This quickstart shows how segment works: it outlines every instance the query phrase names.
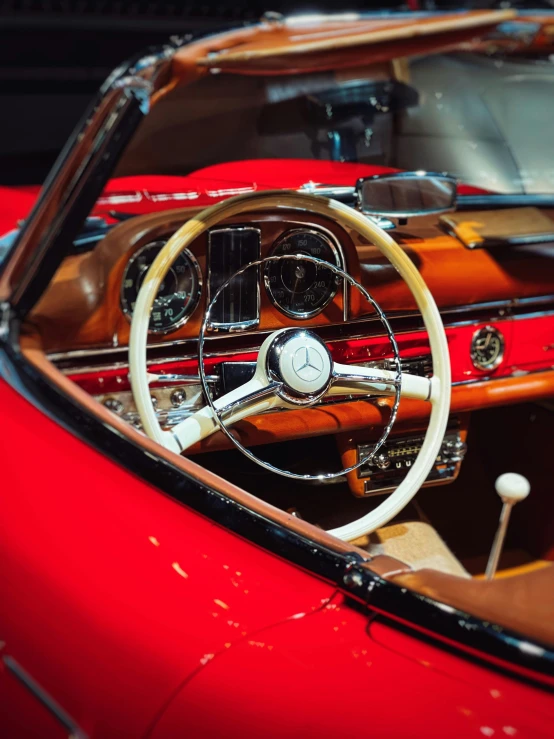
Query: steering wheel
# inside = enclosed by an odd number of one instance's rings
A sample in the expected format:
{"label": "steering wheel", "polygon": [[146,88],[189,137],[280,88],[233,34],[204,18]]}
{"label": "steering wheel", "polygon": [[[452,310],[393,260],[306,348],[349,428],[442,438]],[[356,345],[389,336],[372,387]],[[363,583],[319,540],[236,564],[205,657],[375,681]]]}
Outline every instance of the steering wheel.
{"label": "steering wheel", "polygon": [[[244,453],[259,464],[287,477],[306,479],[321,479],[345,474],[345,470],[325,475],[300,475],[276,468],[258,459],[237,440],[227,427],[246,417],[276,408],[294,408],[312,406],[325,396],[384,394],[395,396],[389,423],[371,453],[347,471],[354,469],[372,458],[386,439],[394,422],[400,397],[428,401],[431,406],[428,428],[418,456],[401,484],[376,508],[357,520],[329,532],[342,539],[352,540],[380,528],[400,512],[416,494],[432,469],[444,437],[449,416],[451,385],[449,352],[443,325],[436,303],[417,269],[399,245],[385,232],[365,216],[344,204],[317,196],[288,191],[265,191],[231,198],[206,209],[183,225],[169,240],[154,260],[141,286],[132,317],[129,350],[130,379],[135,402],[145,433],[170,450],[179,453],[219,429]],[[306,255],[270,257],[253,262],[239,270],[217,290],[206,310],[199,338],[199,367],[207,405],[168,431],[162,431],[151,401],[146,359],[147,336],[151,310],[160,286],[176,257],[204,232],[221,222],[242,212],[281,208],[317,213],[357,232],[377,247],[396,269],[407,284],[420,310],[429,338],[434,376],[427,378],[402,373],[394,334],[384,314],[366,290],[341,268]],[[240,387],[213,401],[206,387],[203,359],[204,336],[212,308],[221,293],[233,278],[245,270],[275,259],[297,259],[320,263],[349,282],[372,304],[385,328],[393,348],[396,371],[335,364],[324,342],[311,331],[301,328],[286,328],[272,333],[265,340],[260,349],[253,378]]]}

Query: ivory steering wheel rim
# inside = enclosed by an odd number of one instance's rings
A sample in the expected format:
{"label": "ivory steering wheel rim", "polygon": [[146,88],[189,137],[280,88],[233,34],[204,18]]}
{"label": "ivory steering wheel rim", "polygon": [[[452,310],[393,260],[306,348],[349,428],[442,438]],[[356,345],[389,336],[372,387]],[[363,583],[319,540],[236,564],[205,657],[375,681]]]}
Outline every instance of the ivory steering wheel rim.
{"label": "ivory steering wheel rim", "polygon": [[352,540],[376,530],[387,523],[407,505],[419,490],[433,466],[443,440],[449,418],[451,384],[449,351],[441,317],[432,295],[416,267],[398,244],[385,232],[365,216],[342,203],[317,196],[280,190],[245,194],[221,202],[204,210],[176,231],[159,253],[150,268],[141,286],[133,314],[129,344],[129,364],[131,385],[136,406],[145,432],[165,447],[177,452],[182,451],[177,445],[172,434],[161,429],[150,398],[147,370],[147,337],[151,309],[161,283],[178,254],[203,233],[223,220],[241,213],[246,209],[250,212],[268,209],[304,210],[330,218],[340,225],[354,230],[378,248],[405,281],[419,308],[429,337],[433,370],[428,398],[431,408],[428,427],[418,456],[401,484],[373,510],[356,520],[328,532],[344,540]]}

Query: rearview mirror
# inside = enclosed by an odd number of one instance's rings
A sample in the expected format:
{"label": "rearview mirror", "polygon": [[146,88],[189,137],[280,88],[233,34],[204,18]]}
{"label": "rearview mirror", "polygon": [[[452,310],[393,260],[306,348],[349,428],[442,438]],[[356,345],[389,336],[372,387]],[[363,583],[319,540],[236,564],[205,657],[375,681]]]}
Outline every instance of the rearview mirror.
{"label": "rearview mirror", "polygon": [[457,189],[456,180],[453,176],[417,171],[375,176],[358,180],[356,190],[358,207],[363,213],[391,217],[405,217],[441,213],[455,209]]}

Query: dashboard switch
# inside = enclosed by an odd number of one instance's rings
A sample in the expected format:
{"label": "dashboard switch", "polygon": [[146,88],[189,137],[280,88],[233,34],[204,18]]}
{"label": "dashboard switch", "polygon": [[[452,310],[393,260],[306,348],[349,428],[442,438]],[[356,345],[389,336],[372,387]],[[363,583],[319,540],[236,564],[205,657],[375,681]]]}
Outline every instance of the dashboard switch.
{"label": "dashboard switch", "polygon": [[123,404],[117,398],[109,397],[104,400],[104,406],[109,410],[116,414],[120,414],[123,410]]}
{"label": "dashboard switch", "polygon": [[185,400],[186,396],[185,391],[181,389],[177,389],[172,392],[170,398],[171,405],[175,408],[180,407]]}
{"label": "dashboard switch", "polygon": [[390,459],[387,453],[382,452],[377,455],[375,459],[375,464],[379,469],[383,470],[387,469],[390,465]]}

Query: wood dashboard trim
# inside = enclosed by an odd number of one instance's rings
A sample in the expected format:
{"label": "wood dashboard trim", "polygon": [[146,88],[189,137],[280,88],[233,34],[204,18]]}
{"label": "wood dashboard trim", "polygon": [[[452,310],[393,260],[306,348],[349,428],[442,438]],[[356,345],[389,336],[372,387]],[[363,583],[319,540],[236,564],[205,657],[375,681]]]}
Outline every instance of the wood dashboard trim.
{"label": "wood dashboard trim", "polygon": [[[166,237],[202,209],[196,208],[182,208],[135,217],[115,227],[91,253],[66,258],[46,292],[28,319],[41,332],[44,350],[49,354],[66,350],[123,346],[128,342],[129,324],[120,307],[120,284],[127,261],[134,252],[146,243]],[[441,310],[505,300],[516,302],[554,293],[554,259],[546,250],[515,249],[499,252],[465,249],[458,240],[442,231],[434,218],[420,218],[392,233],[420,271]],[[394,269],[373,245],[361,240],[357,233],[347,231],[319,215],[290,211],[289,225],[301,223],[329,230],[341,243],[349,272],[365,286],[386,313],[415,313],[416,307],[413,297]],[[197,336],[200,314],[206,291],[204,290],[199,307],[183,327],[164,336],[153,336],[148,340],[151,346]],[[247,212],[227,222],[236,224],[261,223],[276,237],[275,220],[283,217],[268,211],[260,214]],[[313,319],[303,322],[307,327],[342,322],[342,305],[338,294],[328,308]],[[267,302],[262,307],[272,324],[241,335],[254,335],[265,328],[273,330],[291,323]],[[199,240],[192,248],[205,274],[205,244]],[[352,321],[361,315],[353,294],[350,307]],[[335,305],[336,315],[331,314]]]}
{"label": "wood dashboard trim", "polygon": [[[372,403],[357,401],[263,415],[251,417],[233,427],[243,445],[250,446],[281,441],[299,440],[308,436],[334,435],[356,431],[362,428],[374,429],[387,423],[390,411],[390,400],[384,398]],[[484,381],[453,387],[451,397],[451,414],[459,413],[538,400],[554,396],[554,369],[523,376]],[[403,399],[400,404],[396,423],[408,426],[425,421],[429,416],[429,405],[423,402]],[[228,448],[229,441],[221,434],[217,433],[190,449],[190,454]]]}
{"label": "wood dashboard trim", "polygon": [[[297,69],[300,61],[295,57],[323,54],[327,52],[341,50],[346,57],[345,64],[352,62],[347,52],[355,47],[360,54],[367,50],[362,48],[388,43],[389,58],[398,56],[391,49],[396,49],[395,42],[417,41],[427,54],[434,51],[438,43],[443,44],[449,41],[448,34],[486,27],[516,17],[513,11],[499,11],[477,12],[473,11],[462,15],[447,14],[422,18],[398,18],[366,19],[360,18],[350,21],[336,22],[331,17],[326,21],[307,23],[284,23],[266,24],[265,32],[257,33],[249,40],[236,46],[232,46],[197,60],[197,66],[238,71],[248,73],[252,67],[272,72],[279,63],[285,73],[292,63]],[[409,56],[409,49],[404,48],[403,57]],[[316,63],[326,64],[318,55]]]}
{"label": "wood dashboard trim", "polygon": [[[127,263],[134,253],[148,243],[166,239],[203,209],[182,208],[133,218],[114,227],[91,253],[66,258],[40,301],[27,319],[41,334],[44,349],[47,353],[91,346],[115,347],[128,345],[131,324],[120,306],[121,284]],[[331,236],[340,246],[346,268],[354,278],[360,280],[360,269],[356,250],[351,235],[338,224],[321,215],[295,209],[247,213],[224,220],[218,227],[253,225],[262,230],[262,256],[266,256],[275,241],[287,231],[297,228],[313,228]],[[189,247],[200,265],[204,284],[199,303],[184,325],[165,335],[150,334],[149,343],[162,345],[170,341],[197,337],[207,299],[207,235],[203,234]],[[259,327],[240,334],[247,335],[261,331],[272,331],[290,325],[292,320],[275,308],[265,290],[261,279],[261,311]],[[344,317],[342,290],[338,290],[328,306],[314,317],[303,321],[303,325],[310,327],[342,322]],[[353,295],[350,302],[350,310],[355,316],[360,300]]]}

